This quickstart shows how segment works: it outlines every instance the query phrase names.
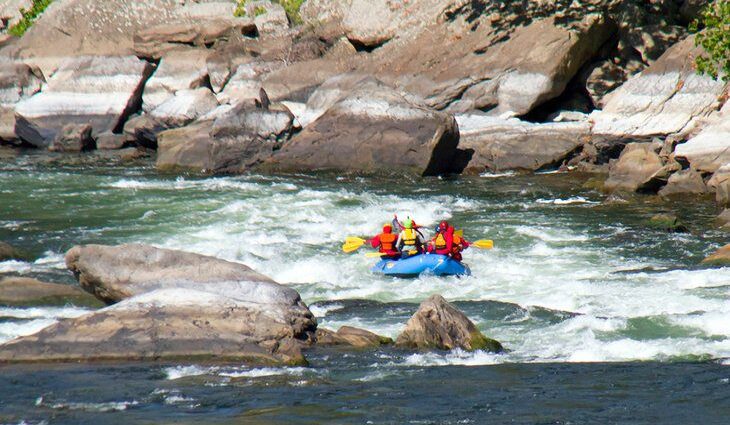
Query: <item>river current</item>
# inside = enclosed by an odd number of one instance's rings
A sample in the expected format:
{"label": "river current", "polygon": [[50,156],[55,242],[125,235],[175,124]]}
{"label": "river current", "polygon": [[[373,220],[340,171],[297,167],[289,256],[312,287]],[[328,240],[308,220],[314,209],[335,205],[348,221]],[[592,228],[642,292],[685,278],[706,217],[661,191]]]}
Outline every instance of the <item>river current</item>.
{"label": "river current", "polygon": [[[728,241],[726,235],[711,227],[716,211],[712,201],[689,199],[669,203],[649,197],[607,204],[603,195],[581,187],[587,176],[560,173],[487,175],[454,179],[357,177],[330,174],[272,176],[208,177],[158,175],[149,163],[127,168],[99,165],[94,167],[42,166],[30,155],[0,163],[0,239],[33,254],[34,262],[0,261],[0,274],[24,275],[54,282],[74,283],[63,262],[63,253],[75,244],[139,242],[196,252],[243,263],[297,289],[325,328],[353,325],[395,338],[421,301],[435,292],[454,302],[489,336],[501,341],[508,353],[407,353],[392,349],[371,352],[311,351],[309,368],[254,368],[237,365],[180,364],[18,365],[0,366],[0,423],[189,423],[532,423],[727,423],[730,396],[730,269],[698,267],[702,258]],[[494,250],[467,249],[464,256],[474,275],[466,278],[423,277],[408,280],[379,277],[368,272],[373,261],[360,252],[348,256],[339,249],[346,235],[371,236],[396,213],[431,229],[440,219],[448,219],[470,239],[494,239]],[[70,306],[57,308],[0,308],[0,342],[35,332],[61,318],[79,316],[88,310]],[[674,235],[648,227],[647,218],[661,211],[675,211],[692,232]]]}

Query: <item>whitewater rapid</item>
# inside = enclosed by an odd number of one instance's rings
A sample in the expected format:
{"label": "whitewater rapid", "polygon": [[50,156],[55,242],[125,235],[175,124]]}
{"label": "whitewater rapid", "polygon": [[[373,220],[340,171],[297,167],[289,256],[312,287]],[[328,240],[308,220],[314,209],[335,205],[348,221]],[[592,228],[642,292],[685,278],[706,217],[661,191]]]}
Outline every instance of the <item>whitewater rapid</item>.
{"label": "whitewater rapid", "polygon": [[[531,179],[515,183],[515,175],[488,176],[460,182],[433,180],[395,184],[351,177],[321,181],[303,176],[187,179],[137,175],[129,176],[103,175],[82,190],[77,186],[56,194],[68,206],[61,214],[82,215],[92,207],[73,207],[74,200],[95,198],[93,202],[112,216],[92,225],[77,226],[66,232],[58,228],[37,231],[41,238],[66,238],[32,262],[0,262],[0,273],[64,275],[63,249],[82,242],[108,243],[139,242],[200,253],[243,263],[297,289],[325,327],[358,326],[395,338],[408,316],[382,314],[377,311],[408,302],[411,309],[431,294],[440,293],[450,301],[469,301],[477,304],[467,312],[486,334],[501,341],[510,351],[504,355],[465,352],[416,354],[392,359],[392,365],[468,365],[513,362],[581,362],[678,359],[691,357],[730,358],[730,276],[727,269],[704,269],[693,266],[718,240],[700,241],[696,234],[666,234],[637,227],[637,210],[627,210],[623,220],[621,207],[607,207],[599,194],[571,189],[545,187]],[[364,257],[365,248],[350,256],[340,251],[345,236],[372,236],[395,214],[402,218],[410,216],[428,230],[442,219],[449,219],[471,239],[493,238],[496,248],[489,251],[469,249],[464,256],[474,275],[466,278],[426,276],[409,280],[390,279],[369,273],[373,260]],[[50,311],[27,322],[0,325],[0,341],[28,333],[58,318],[80,314],[84,310]],[[41,220],[25,219],[0,222],[15,231],[43,226]],[[381,303],[363,310],[347,310],[347,300],[367,300]],[[47,185],[60,184],[74,175],[54,175]],[[511,311],[502,317],[489,310],[495,304]],[[42,194],[43,185],[30,190],[29,198]],[[23,313],[4,311],[9,318]]]}

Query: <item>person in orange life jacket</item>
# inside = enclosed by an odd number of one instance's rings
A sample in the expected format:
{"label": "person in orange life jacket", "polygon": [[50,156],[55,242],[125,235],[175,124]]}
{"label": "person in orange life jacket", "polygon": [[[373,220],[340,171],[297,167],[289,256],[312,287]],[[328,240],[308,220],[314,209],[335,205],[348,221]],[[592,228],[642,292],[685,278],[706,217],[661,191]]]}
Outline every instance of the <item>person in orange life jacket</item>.
{"label": "person in orange life jacket", "polygon": [[430,242],[428,248],[429,252],[441,255],[448,255],[451,253],[452,249],[453,234],[449,234],[448,230],[450,226],[446,220],[440,222],[435,235]]}
{"label": "person in orange life jacket", "polygon": [[466,239],[461,236],[454,234],[454,228],[449,225],[449,230],[452,236],[452,244],[450,256],[455,260],[461,262],[463,258],[461,252],[469,247],[470,243]]}
{"label": "person in orange life jacket", "polygon": [[369,242],[373,248],[379,248],[379,252],[383,253],[392,258],[400,256],[400,253],[396,249],[396,244],[397,236],[392,231],[392,224],[385,224],[381,233],[369,240]]}
{"label": "person in orange life jacket", "polygon": [[414,229],[413,219],[407,218],[403,224],[403,229],[399,235],[396,244],[396,248],[403,253],[404,257],[411,256],[410,251],[415,250],[418,254],[422,253],[425,242],[423,236]]}

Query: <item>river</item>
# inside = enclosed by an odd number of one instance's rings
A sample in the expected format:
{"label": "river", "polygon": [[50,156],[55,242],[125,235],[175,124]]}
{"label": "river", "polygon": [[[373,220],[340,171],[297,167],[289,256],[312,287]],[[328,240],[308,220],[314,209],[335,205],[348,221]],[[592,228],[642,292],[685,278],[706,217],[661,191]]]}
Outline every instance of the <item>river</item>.
{"label": "river", "polygon": [[[297,289],[324,327],[357,326],[394,338],[423,299],[438,292],[461,308],[487,336],[497,339],[509,350],[506,354],[468,353],[407,353],[392,349],[373,352],[345,352],[319,349],[309,353],[309,368],[254,368],[237,365],[180,364],[14,365],[0,367],[0,423],[232,423],[654,423],[659,422],[726,423],[730,408],[730,277],[729,270],[698,267],[702,258],[727,241],[727,236],[711,226],[717,210],[711,201],[682,200],[669,203],[645,196],[629,203],[604,203],[605,196],[581,187],[587,176],[563,173],[487,175],[454,179],[357,177],[332,174],[220,177],[158,175],[151,164],[122,168],[111,165],[79,166],[44,166],[31,154],[0,163],[0,239],[33,254],[35,262],[0,261],[0,273],[17,274],[54,282],[74,283],[64,264],[63,253],[75,244],[139,242],[201,253],[243,263]],[[464,256],[474,275],[466,278],[424,277],[406,280],[377,277],[368,271],[373,261],[360,253],[344,255],[339,248],[346,235],[373,235],[395,213],[430,228],[446,217],[470,239],[494,239],[494,250],[467,249]],[[69,306],[58,308],[0,308],[0,342],[34,332],[62,317],[77,317],[87,310]],[[647,218],[661,211],[676,211],[692,232],[674,235],[648,227]]]}

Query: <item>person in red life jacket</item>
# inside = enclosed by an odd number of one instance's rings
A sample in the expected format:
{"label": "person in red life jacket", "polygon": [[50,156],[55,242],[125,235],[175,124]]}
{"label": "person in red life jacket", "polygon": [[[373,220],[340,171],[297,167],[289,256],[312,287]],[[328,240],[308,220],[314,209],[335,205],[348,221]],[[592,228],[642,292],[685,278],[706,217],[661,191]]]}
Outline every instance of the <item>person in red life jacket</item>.
{"label": "person in red life jacket", "polygon": [[[445,220],[440,222],[435,235],[429,243],[429,252],[441,255],[448,255],[452,252],[453,240],[453,228]],[[449,229],[452,229],[452,230],[449,234]]]}
{"label": "person in red life jacket", "polygon": [[396,249],[396,245],[397,235],[393,233],[391,224],[385,224],[380,234],[372,238],[369,242],[373,248],[379,248],[379,252],[386,254],[387,257],[395,258],[400,256],[400,254]]}
{"label": "person in red life jacket", "polygon": [[454,234],[454,230],[452,226],[450,228],[452,235],[452,246],[450,256],[455,260],[461,262],[463,257],[462,258],[461,252],[469,247],[470,243],[466,239],[461,236]]}

